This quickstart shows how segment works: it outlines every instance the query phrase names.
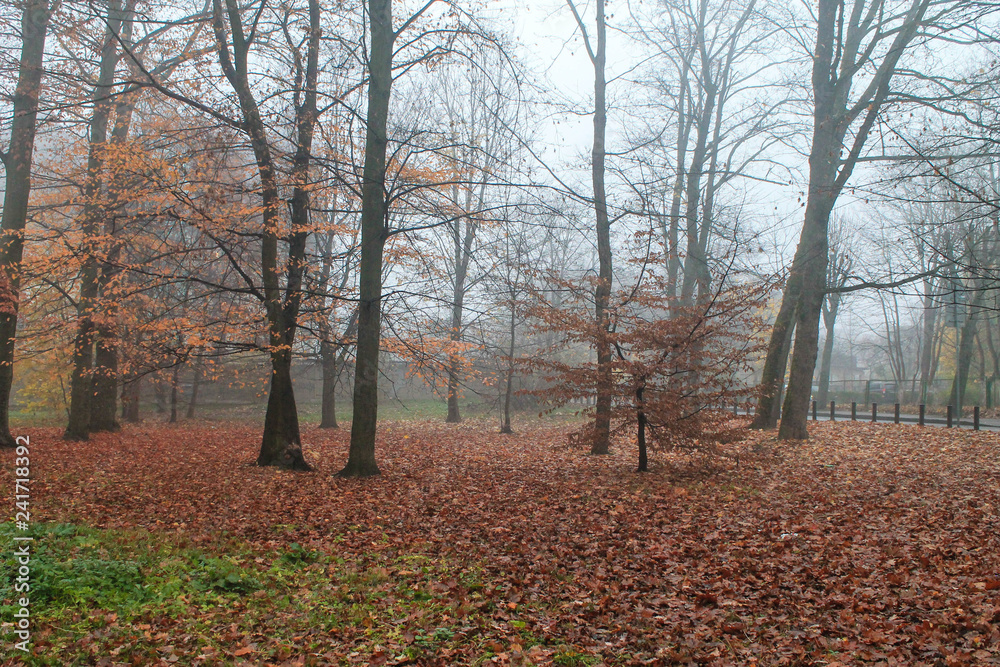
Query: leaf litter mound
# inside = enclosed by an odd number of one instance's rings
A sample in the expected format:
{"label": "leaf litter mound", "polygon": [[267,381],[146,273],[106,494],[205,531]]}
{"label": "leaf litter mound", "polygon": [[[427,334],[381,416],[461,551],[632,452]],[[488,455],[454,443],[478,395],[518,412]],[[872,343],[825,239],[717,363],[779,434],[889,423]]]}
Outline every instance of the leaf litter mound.
{"label": "leaf litter mound", "polygon": [[[382,477],[348,481],[334,476],[347,459],[347,431],[305,430],[305,452],[316,471],[299,474],[252,466],[259,438],[254,427],[200,423],[175,427],[149,425],[97,436],[85,444],[62,442],[54,429],[31,430],[34,520],[142,530],[180,536],[196,545],[241,539],[263,554],[278,552],[290,543],[343,558],[360,572],[375,571],[391,583],[415,574],[407,559],[452,563],[452,571],[477,573],[476,596],[453,579],[427,582],[428,590],[450,602],[454,620],[473,612],[485,620],[438,650],[406,651],[420,631],[420,614],[382,620],[401,629],[387,645],[371,646],[364,625],[284,647],[287,664],[357,664],[1000,665],[1000,440],[996,434],[865,424],[811,424],[811,440],[790,445],[758,432],[729,447],[733,458],[657,452],[650,473],[634,473],[634,445],[619,442],[611,456],[596,458],[566,444],[567,424],[543,424],[501,436],[490,423],[394,422],[380,427],[378,451]],[[232,661],[256,658],[243,637],[233,636]],[[4,465],[5,488],[13,466]]]}

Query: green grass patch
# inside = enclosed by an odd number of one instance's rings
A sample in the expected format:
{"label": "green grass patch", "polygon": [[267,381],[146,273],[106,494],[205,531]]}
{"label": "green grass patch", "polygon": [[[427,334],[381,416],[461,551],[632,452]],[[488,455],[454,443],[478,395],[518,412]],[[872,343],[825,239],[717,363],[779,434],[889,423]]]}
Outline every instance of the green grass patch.
{"label": "green grass patch", "polygon": [[[241,661],[283,661],[294,655],[331,653],[323,662],[333,662],[338,647],[349,643],[354,651],[390,651],[393,658],[425,659],[481,639],[490,622],[480,590],[480,570],[417,553],[386,554],[381,562],[357,563],[293,542],[266,554],[234,540],[195,545],[182,536],[133,530],[103,530],[68,524],[34,524],[31,530],[30,606],[33,656],[14,651],[12,637],[5,637],[0,663],[11,659],[31,665],[89,665],[109,656],[114,663],[149,664],[163,660],[180,664],[230,664]],[[13,554],[15,535],[24,536],[9,523],[0,525],[0,550]],[[18,570],[9,557],[3,561],[0,582],[9,597]],[[5,621],[12,618],[15,600],[6,596],[0,608]]]}

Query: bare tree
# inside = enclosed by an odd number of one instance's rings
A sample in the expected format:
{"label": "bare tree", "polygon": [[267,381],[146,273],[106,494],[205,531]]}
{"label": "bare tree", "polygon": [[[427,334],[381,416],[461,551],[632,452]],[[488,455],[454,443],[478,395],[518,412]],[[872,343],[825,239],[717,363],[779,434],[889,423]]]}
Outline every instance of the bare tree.
{"label": "bare tree", "polygon": [[21,32],[22,44],[17,82],[13,102],[11,132],[8,149],[0,154],[5,168],[5,188],[0,241],[0,447],[12,447],[16,444],[9,427],[9,414],[22,268],[24,233],[27,220],[29,197],[31,190],[31,171],[42,78],[46,36],[50,18],[59,1],[50,5],[49,0],[24,0],[21,10]]}
{"label": "bare tree", "polygon": [[853,260],[849,246],[846,229],[847,222],[841,219],[831,224],[830,243],[830,256],[827,272],[827,291],[822,310],[823,323],[825,328],[825,339],[821,360],[817,399],[820,405],[825,405],[828,400],[836,321],[843,298],[841,290],[847,282],[853,266]]}
{"label": "bare tree", "polygon": [[906,5],[863,0],[843,4],[835,0],[820,0],[816,16],[811,82],[813,128],[809,159],[809,183],[802,229],[780,308],[774,325],[763,372],[756,427],[770,426],[776,418],[776,401],[787,358],[787,340],[795,326],[795,344],[779,432],[781,439],[803,439],[808,437],[806,425],[809,398],[818,345],[818,327],[826,286],[828,254],[828,220],[835,204],[850,177],[886,104],[891,102],[892,85],[904,55],[915,43],[923,43],[935,33],[942,34],[962,23],[945,26],[945,21],[967,7],[961,3],[943,3],[932,0],[911,0]]}
{"label": "bare tree", "polygon": [[609,450],[613,393],[612,350],[608,335],[610,324],[609,308],[613,277],[613,269],[610,236],[611,222],[609,218],[605,180],[606,174],[606,148],[607,114],[606,87],[607,32],[604,0],[596,0],[595,39],[591,39],[585,23],[573,0],[566,0],[576,22],[595,73],[593,135],[591,165],[598,259],[599,266],[594,298],[596,332],[595,343],[598,365],[594,429],[592,435],[591,454],[607,454]]}

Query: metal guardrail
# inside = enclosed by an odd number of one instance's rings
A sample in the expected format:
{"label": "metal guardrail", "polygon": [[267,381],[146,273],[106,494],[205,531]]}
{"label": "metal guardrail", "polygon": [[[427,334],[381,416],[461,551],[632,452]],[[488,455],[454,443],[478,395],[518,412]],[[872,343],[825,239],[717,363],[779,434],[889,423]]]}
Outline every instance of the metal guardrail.
{"label": "metal guardrail", "polygon": [[[871,405],[870,419],[867,415],[859,419],[857,402],[851,402],[851,413],[837,412],[835,401],[830,401],[829,410],[819,411],[817,401],[811,401],[811,420],[816,421],[868,421],[872,423],[907,423],[911,424],[941,426],[948,428],[968,428],[972,430],[1000,430],[1000,422],[980,420],[980,406],[974,406],[972,420],[955,418],[953,406],[947,406],[946,417],[927,416],[925,405],[920,405],[919,415],[905,414],[900,412],[900,403],[894,403],[890,414],[883,413],[880,420],[879,404],[874,402]],[[733,406],[733,415],[752,415],[754,410],[740,410],[738,403]]]}

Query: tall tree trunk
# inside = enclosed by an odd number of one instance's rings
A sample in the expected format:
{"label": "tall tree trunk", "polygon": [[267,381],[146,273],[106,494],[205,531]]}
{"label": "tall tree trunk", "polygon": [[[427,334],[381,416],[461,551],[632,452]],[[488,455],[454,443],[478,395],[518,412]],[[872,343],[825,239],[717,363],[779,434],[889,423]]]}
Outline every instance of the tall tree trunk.
{"label": "tall tree trunk", "polygon": [[117,351],[118,341],[113,323],[102,321],[96,327],[96,339],[93,380],[93,392],[89,428],[90,432],[112,432],[120,429],[120,424],[116,418],[118,386],[118,358]]}
{"label": "tall tree trunk", "polygon": [[335,429],[339,428],[336,415],[336,389],[338,377],[337,349],[329,340],[321,340],[320,345],[320,353],[322,377],[321,402],[321,421],[319,427]]}
{"label": "tall tree trunk", "polygon": [[195,419],[197,402],[199,397],[199,390],[203,377],[203,368],[204,364],[203,360],[200,356],[193,367],[193,376],[191,394],[186,413],[186,419]]}
{"label": "tall tree trunk", "polygon": [[639,454],[637,472],[648,472],[648,467],[646,432],[647,419],[644,409],[643,397],[644,391],[644,383],[640,383],[635,393],[637,410],[637,439]]}
{"label": "tall tree trunk", "polygon": [[106,213],[107,203],[104,199],[104,165],[110,115],[114,105],[110,95],[120,55],[117,39],[121,29],[122,15],[120,0],[109,0],[107,22],[101,53],[99,77],[92,93],[93,108],[89,137],[87,171],[83,194],[84,203],[80,221],[83,238],[82,244],[83,264],[81,269],[77,332],[74,340],[73,367],[69,416],[64,438],[71,440],[86,440],[89,436],[95,383],[103,381],[94,377],[94,348],[101,262],[99,258],[101,225]]}
{"label": "tall tree trunk", "polygon": [[516,346],[516,312],[512,298],[511,307],[511,313],[509,330],[510,342],[508,350],[508,362],[506,372],[505,388],[503,408],[503,418],[500,432],[504,434],[513,434],[511,422],[511,408],[513,389],[513,382],[515,367],[515,361],[514,357]]}
{"label": "tall tree trunk", "polygon": [[388,235],[387,211],[384,193],[386,174],[387,124],[392,82],[392,58],[395,36],[392,24],[392,0],[368,0],[371,45],[369,63],[369,82],[366,139],[362,191],[362,246],[360,259],[358,335],[351,438],[348,463],[339,474],[345,477],[360,477],[380,474],[375,458],[375,439],[377,428],[378,389],[383,251]]}
{"label": "tall tree trunk", "polygon": [[122,407],[122,420],[127,423],[138,423],[140,419],[141,385],[141,375],[132,380],[123,384],[121,397]]}
{"label": "tall tree trunk", "polygon": [[823,309],[823,320],[825,325],[826,333],[821,361],[819,383],[817,400],[820,405],[826,405],[828,401],[833,349],[836,318],[839,310],[839,304],[840,298],[839,294],[833,294],[828,300],[828,307]]}
{"label": "tall tree trunk", "polygon": [[680,213],[686,179],[687,148],[693,116],[685,111],[685,102],[689,96],[687,83],[690,62],[686,59],[683,64],[678,96],[678,127],[676,157],[676,171],[672,190],[668,229],[664,229],[665,242],[667,253],[667,297],[677,297],[678,287],[678,280],[681,264],[679,242]]}
{"label": "tall tree trunk", "polygon": [[700,242],[699,212],[702,200],[701,183],[709,153],[709,143],[718,89],[712,77],[711,64],[706,57],[703,61],[702,75],[705,97],[701,114],[695,125],[696,141],[692,154],[692,161],[686,177],[686,209],[685,216],[687,251],[683,267],[683,275],[681,287],[681,305],[686,306],[692,305],[700,274],[703,270],[707,271],[707,260]]}
{"label": "tall tree trunk", "polygon": [[[331,341],[325,340],[321,344],[321,350],[323,377],[321,418],[320,428],[339,428],[336,416],[336,392],[340,377],[345,367],[348,348],[345,344],[338,350]],[[356,308],[352,313],[342,338],[349,339],[357,334],[358,312]]]}
{"label": "tall tree trunk", "polygon": [[[462,422],[460,407],[460,381],[462,358],[460,354],[455,351],[449,351],[447,366],[447,408],[446,423],[458,423]],[[457,315],[459,323],[457,327],[453,326],[449,337],[453,343],[458,341],[460,335],[455,333],[456,328],[461,329],[460,319],[461,315]],[[461,307],[456,305],[453,309],[452,323],[456,322],[456,311],[460,311]]]}
{"label": "tall tree trunk", "polygon": [[158,372],[155,378],[154,392],[156,413],[161,415],[166,413],[167,401],[166,389],[163,378],[162,372]]}
{"label": "tall tree trunk", "polygon": [[168,423],[172,424],[177,422],[178,418],[179,384],[179,372],[181,365],[179,363],[174,365],[171,371],[171,376],[170,407]]}
{"label": "tall tree trunk", "polygon": [[[789,373],[788,389],[785,395],[779,428],[779,439],[804,439],[808,438],[807,421],[810,393],[817,355],[819,320],[825,293],[828,256],[827,226],[834,199],[830,197],[811,185],[802,233],[791,271],[801,275],[799,297],[796,307],[795,338]],[[820,158],[825,164],[819,166],[833,167],[832,160]],[[811,175],[810,183],[825,183],[830,181],[813,180]]]}
{"label": "tall tree trunk", "polygon": [[592,178],[599,268],[595,296],[595,319],[597,334],[595,342],[597,367],[595,418],[591,454],[601,455],[609,453],[611,416],[614,385],[612,370],[612,353],[609,335],[611,326],[609,309],[613,278],[612,256],[610,241],[610,221],[608,213],[605,181],[607,108],[606,97],[606,33],[605,0],[596,0],[596,45],[592,45],[586,31],[582,18],[571,0],[567,0],[580,29],[595,72],[595,106],[593,123]]}
{"label": "tall tree trunk", "polygon": [[919,402],[925,405],[933,373],[932,368],[934,361],[936,320],[937,314],[937,307],[934,301],[933,285],[930,280],[925,280],[924,284],[922,325],[921,332],[920,385],[920,395]]}
{"label": "tall tree trunk", "polygon": [[258,466],[275,466],[295,470],[311,470],[302,455],[299,425],[291,375],[291,350],[280,349],[271,352],[271,361],[272,371],[261,447],[257,462]]}
{"label": "tall tree trunk", "polygon": [[311,470],[303,457],[296,405],[292,388],[291,372],[292,350],[301,300],[309,222],[309,169],[312,142],[317,115],[316,94],[318,71],[318,54],[321,32],[318,0],[309,0],[309,33],[305,66],[297,59],[295,106],[295,152],[292,159],[291,233],[288,238],[288,254],[285,270],[286,281],[283,298],[279,282],[278,245],[281,233],[281,213],[284,203],[280,195],[277,172],[266,130],[249,78],[249,53],[255,30],[245,33],[239,3],[235,0],[218,0],[213,0],[212,22],[221,67],[238,98],[245,131],[249,137],[259,176],[262,202],[261,271],[270,349],[271,373],[270,391],[258,464],[296,470]]}
{"label": "tall tree trunk", "polygon": [[[449,339],[454,346],[461,342],[462,336],[465,291],[468,266],[471,255],[474,232],[469,221],[464,239],[458,237],[460,222],[456,220],[456,264]],[[459,399],[460,392],[462,356],[455,348],[449,351],[447,366],[447,423],[461,423]]]}
{"label": "tall tree trunk", "polygon": [[[812,60],[813,130],[809,161],[809,185],[802,231],[790,272],[789,286],[796,285],[795,322],[795,340],[779,432],[780,439],[807,439],[807,417],[811,385],[817,356],[819,321],[826,284],[829,217],[836,200],[849,179],[886,100],[900,58],[918,32],[930,0],[914,0],[897,25],[872,22],[885,20],[876,3],[870,5],[857,0],[849,12],[839,0],[819,0],[816,15],[816,45]],[[857,88],[858,98],[851,99],[854,76],[874,66],[874,73],[865,86]],[[786,330],[772,332],[771,347],[779,347]],[[765,367],[765,375],[775,376],[777,369]],[[847,131],[856,128],[850,141],[845,145]],[[882,53],[881,62],[875,63],[873,53]],[[866,36],[876,41],[862,48]],[[890,40],[880,51],[878,40]]]}
{"label": "tall tree trunk", "polygon": [[985,290],[981,289],[976,289],[972,300],[968,307],[967,317],[961,329],[955,331],[958,338],[958,348],[955,373],[952,384],[949,401],[955,409],[955,413],[960,420],[961,417],[974,349],[976,335],[978,330],[979,314],[984,298]]}
{"label": "tall tree trunk", "polygon": [[0,447],[14,447],[16,443],[9,426],[9,412],[13,378],[13,370],[25,228],[31,187],[31,169],[44,58],[44,45],[51,12],[48,0],[25,0],[22,10],[22,46],[19,64],[18,80],[14,93],[10,142],[8,152],[2,155],[5,168],[5,186],[0,239]]}
{"label": "tall tree trunk", "polygon": [[778,423],[786,369],[795,325],[795,310],[798,299],[798,281],[789,275],[775,322],[773,326],[760,382],[757,407],[750,428],[757,429],[771,429],[776,427]]}
{"label": "tall tree trunk", "polygon": [[[95,326],[94,381],[91,416],[89,428],[91,432],[116,431],[121,427],[116,418],[117,397],[119,382],[119,346],[118,327],[119,299],[113,293],[121,273],[120,262],[123,241],[117,238],[119,231],[114,212],[122,207],[127,195],[128,185],[121,170],[117,170],[111,178],[108,188],[108,212],[104,217],[104,238],[108,244],[100,270],[98,285],[100,313]],[[115,122],[111,134],[110,145],[116,150],[121,150],[127,141],[139,90],[121,96],[115,107]],[[135,0],[127,0],[119,38],[124,44],[131,44]]]}

